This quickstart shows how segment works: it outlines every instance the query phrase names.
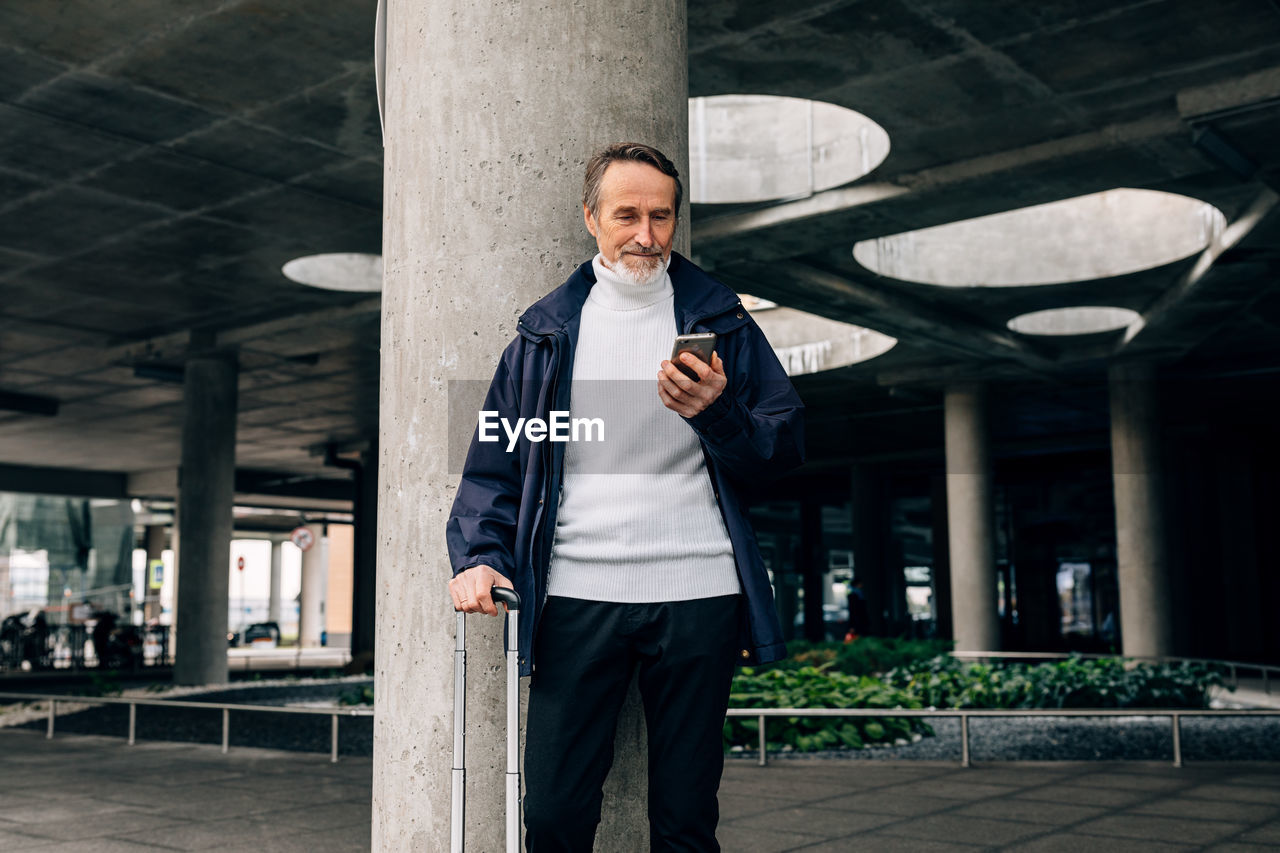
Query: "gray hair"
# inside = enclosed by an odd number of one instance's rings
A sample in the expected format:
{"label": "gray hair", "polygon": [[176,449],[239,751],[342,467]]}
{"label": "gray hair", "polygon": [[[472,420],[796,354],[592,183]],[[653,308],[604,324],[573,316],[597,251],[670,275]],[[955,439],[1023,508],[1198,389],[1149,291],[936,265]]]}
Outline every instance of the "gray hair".
{"label": "gray hair", "polygon": [[683,188],[678,171],[672,161],[656,148],[642,143],[626,142],[612,144],[596,153],[588,163],[583,183],[583,203],[594,218],[598,212],[600,187],[604,174],[610,164],[621,161],[641,162],[650,165],[672,178],[675,182],[675,214],[678,215],[683,196]]}

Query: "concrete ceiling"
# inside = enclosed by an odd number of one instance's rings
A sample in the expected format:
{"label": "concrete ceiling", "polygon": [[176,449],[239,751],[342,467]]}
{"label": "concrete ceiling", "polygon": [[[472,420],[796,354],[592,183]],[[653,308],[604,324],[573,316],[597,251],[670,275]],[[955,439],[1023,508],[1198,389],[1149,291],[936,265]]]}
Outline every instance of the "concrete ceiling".
{"label": "concrete ceiling", "polygon": [[[897,413],[925,432],[936,426],[936,384],[947,377],[1001,377],[1018,388],[1030,432],[1097,424],[1096,393],[1070,390],[1096,386],[1107,359],[1152,356],[1188,369],[1236,372],[1280,365],[1280,210],[1280,6],[1270,0],[1018,2],[872,0],[773,2],[690,2],[690,95],[769,94],[821,99],[865,113],[889,131],[891,154],[872,174],[852,184],[777,204],[696,206],[692,212],[696,259],[745,292],[896,336],[902,343],[879,359],[801,382],[815,409],[815,450],[835,458],[846,435],[866,436],[865,453],[892,452],[910,431],[866,428]],[[237,456],[240,468],[340,478],[315,451],[328,442],[350,447],[377,433],[378,317],[376,297],[319,291],[291,282],[278,272],[285,260],[311,253],[380,251],[381,155],[372,70],[373,0],[126,0],[8,0],[0,6],[0,463],[132,473],[173,469],[178,459],[181,385],[172,381],[188,353],[213,345],[239,345],[242,368]],[[1205,256],[1114,279],[1027,288],[941,288],[880,278],[855,264],[850,249],[860,240],[1124,186],[1183,193],[1215,204],[1232,224]],[[1006,320],[1031,310],[1083,304],[1128,307],[1145,314],[1142,330],[1049,341],[1007,331]]]}

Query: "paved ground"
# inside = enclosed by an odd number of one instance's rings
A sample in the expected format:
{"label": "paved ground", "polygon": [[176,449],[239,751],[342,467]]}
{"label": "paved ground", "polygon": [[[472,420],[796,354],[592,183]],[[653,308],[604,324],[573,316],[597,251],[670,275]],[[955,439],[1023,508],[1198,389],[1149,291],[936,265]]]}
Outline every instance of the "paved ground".
{"label": "paved ground", "polygon": [[[788,760],[761,769],[748,762],[730,762],[723,785],[721,839],[725,853],[868,851],[1130,851],[1183,850],[1250,851],[1280,848],[1280,765],[1267,763],[1195,765],[1180,769],[1154,764],[1012,764],[963,770],[954,765]],[[0,730],[0,851],[118,853],[169,850],[284,853],[346,853],[368,849],[370,760],[352,757],[332,766],[324,755],[241,748],[223,757],[216,746],[145,742],[129,749],[121,739],[66,735],[47,742],[38,731]]]}

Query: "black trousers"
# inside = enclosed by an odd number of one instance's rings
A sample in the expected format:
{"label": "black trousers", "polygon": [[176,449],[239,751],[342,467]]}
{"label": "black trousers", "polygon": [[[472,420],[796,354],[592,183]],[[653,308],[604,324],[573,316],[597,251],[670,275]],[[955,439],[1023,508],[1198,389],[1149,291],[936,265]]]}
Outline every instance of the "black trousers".
{"label": "black trousers", "polygon": [[737,653],[736,636],[741,595],[667,603],[627,604],[549,597],[536,632],[536,667],[530,686],[524,770],[526,843],[529,853],[590,853],[601,814],[602,786],[612,764],[615,729],[620,708],[637,665],[647,727],[649,792],[648,801],[651,851],[691,853],[717,853],[718,789],[723,768],[722,728]]}

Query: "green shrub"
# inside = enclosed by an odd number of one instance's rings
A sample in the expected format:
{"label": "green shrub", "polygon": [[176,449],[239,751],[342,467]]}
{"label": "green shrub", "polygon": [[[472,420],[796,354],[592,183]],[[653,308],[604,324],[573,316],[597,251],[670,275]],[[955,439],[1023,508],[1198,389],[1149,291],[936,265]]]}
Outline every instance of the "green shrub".
{"label": "green shrub", "polygon": [[[849,675],[826,668],[805,666],[797,668],[775,668],[762,672],[745,667],[734,677],[729,706],[737,708],[920,708],[919,702],[903,691],[891,688],[871,677]],[[768,748],[775,750],[789,749],[802,752],[841,748],[854,748],[914,739],[916,735],[932,735],[932,729],[919,718],[788,717],[768,719],[767,727]],[[736,746],[754,750],[759,744],[758,719],[750,717],[731,717],[726,719],[723,734],[726,752]]]}
{"label": "green shrub", "polygon": [[374,689],[372,685],[366,685],[347,690],[342,692],[339,697],[340,704],[348,706],[359,705],[367,705],[372,706],[374,703]]}
{"label": "green shrub", "polygon": [[931,660],[894,669],[885,676],[888,684],[913,696],[926,706],[958,708],[1207,708],[1209,687],[1224,683],[1224,673],[1210,665],[1194,663],[1148,663],[1115,658],[1087,659],[1076,656],[1058,662],[1037,664],[964,662],[945,655]]}
{"label": "green shrub", "polygon": [[122,695],[123,689],[116,674],[111,672],[105,673],[94,672],[90,674],[90,682],[77,691],[78,695],[88,697],[112,697]]}
{"label": "green shrub", "polygon": [[799,669],[807,666],[820,667],[830,664],[834,671],[850,675],[874,675],[884,673],[892,669],[924,662],[950,651],[953,644],[948,640],[924,640],[893,638],[863,637],[850,643],[836,642],[811,643],[801,640],[788,642],[788,656],[785,660],[763,666],[758,670],[779,669]]}

